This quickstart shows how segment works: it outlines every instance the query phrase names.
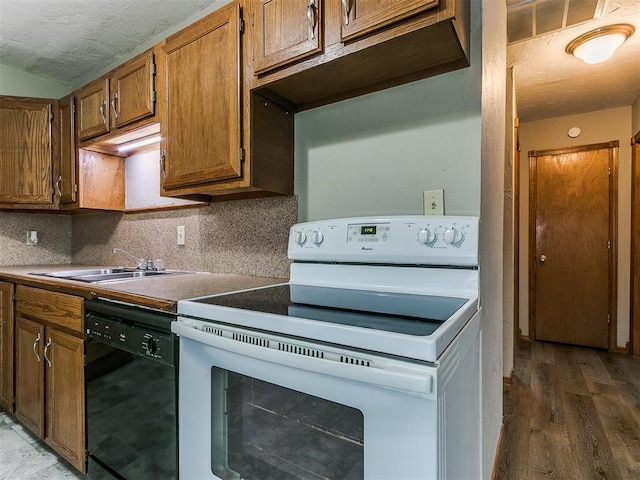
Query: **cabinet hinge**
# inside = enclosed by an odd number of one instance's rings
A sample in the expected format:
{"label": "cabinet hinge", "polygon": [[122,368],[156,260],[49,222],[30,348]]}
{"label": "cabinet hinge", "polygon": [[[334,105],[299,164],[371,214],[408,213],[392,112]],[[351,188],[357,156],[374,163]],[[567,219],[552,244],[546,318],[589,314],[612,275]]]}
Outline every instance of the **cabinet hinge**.
{"label": "cabinet hinge", "polygon": [[239,153],[240,162],[244,162],[245,160],[245,153],[244,148],[241,147]]}
{"label": "cabinet hinge", "polygon": [[52,122],[54,121],[54,116],[53,109],[51,104],[49,104],[49,121]]}
{"label": "cabinet hinge", "polygon": [[15,293],[13,293],[12,297],[12,301],[15,302],[17,298]]}
{"label": "cabinet hinge", "polygon": [[609,248],[607,249],[611,249],[611,241],[608,241],[607,247]]}
{"label": "cabinet hinge", "polygon": [[153,76],[157,75],[156,74],[156,67],[155,63],[151,63],[150,70],[150,74]]}
{"label": "cabinet hinge", "polygon": [[244,33],[244,19],[240,18],[239,25],[239,33],[242,34]]}
{"label": "cabinet hinge", "polygon": [[71,105],[71,110],[73,115],[74,114],[75,116],[76,110],[76,106],[74,101]]}
{"label": "cabinet hinge", "polygon": [[611,176],[611,167],[608,167],[608,175]]}
{"label": "cabinet hinge", "polygon": [[74,193],[77,193],[78,191],[78,184],[76,183],[74,183],[73,188]]}
{"label": "cabinet hinge", "polygon": [[152,90],[151,99],[154,104],[155,103],[157,102],[157,94],[155,90],[153,92]]}
{"label": "cabinet hinge", "polygon": [[611,321],[610,316],[611,315],[607,315],[607,321],[609,325],[610,323],[610,319]]}

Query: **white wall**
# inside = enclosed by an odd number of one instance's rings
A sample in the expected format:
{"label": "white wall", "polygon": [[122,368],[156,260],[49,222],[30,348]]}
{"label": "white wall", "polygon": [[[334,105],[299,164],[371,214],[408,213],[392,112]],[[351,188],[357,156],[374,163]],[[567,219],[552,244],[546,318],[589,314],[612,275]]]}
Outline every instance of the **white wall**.
{"label": "white wall", "polygon": [[0,95],[21,96],[58,99],[64,96],[71,91],[71,87],[52,80],[39,77],[16,69],[6,65],[0,64]]}
{"label": "white wall", "polygon": [[480,27],[479,2],[473,2],[473,17],[471,67],[439,76],[296,114],[295,127],[295,191],[299,196],[299,216],[301,221],[336,217],[384,214],[423,214],[423,190],[445,189],[446,214],[478,215],[480,211],[480,106],[481,88]]}

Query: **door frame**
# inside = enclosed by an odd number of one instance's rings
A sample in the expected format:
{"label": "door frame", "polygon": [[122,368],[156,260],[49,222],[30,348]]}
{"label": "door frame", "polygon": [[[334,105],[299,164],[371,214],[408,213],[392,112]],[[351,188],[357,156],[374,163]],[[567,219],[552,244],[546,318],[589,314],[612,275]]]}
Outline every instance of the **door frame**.
{"label": "door frame", "polygon": [[530,173],[529,178],[529,297],[529,336],[531,340],[536,340],[536,267],[537,263],[536,249],[537,171],[537,158],[542,156],[570,154],[603,149],[609,149],[609,237],[611,244],[608,257],[609,267],[609,303],[608,350],[612,352],[616,351],[617,315],[617,294],[618,204],[618,157],[619,141],[613,141],[604,143],[584,145],[577,147],[543,150],[532,150],[528,152]]}
{"label": "door frame", "polygon": [[631,198],[631,254],[630,261],[631,265],[630,280],[630,339],[629,352],[636,356],[640,356],[640,130],[631,138],[632,150],[632,175]]}

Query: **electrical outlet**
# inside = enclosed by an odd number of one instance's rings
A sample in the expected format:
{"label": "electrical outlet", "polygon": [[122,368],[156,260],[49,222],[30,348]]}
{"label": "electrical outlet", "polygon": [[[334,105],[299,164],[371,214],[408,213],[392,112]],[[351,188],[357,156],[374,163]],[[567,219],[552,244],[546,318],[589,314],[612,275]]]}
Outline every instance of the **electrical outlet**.
{"label": "electrical outlet", "polygon": [[439,189],[435,190],[423,191],[424,211],[424,215],[444,215],[444,189]]}
{"label": "electrical outlet", "polygon": [[185,226],[178,226],[177,229],[177,244],[181,246],[181,245],[185,245],[185,237],[186,235],[185,230]]}
{"label": "electrical outlet", "polygon": [[38,232],[36,231],[27,231],[26,234],[26,245],[37,245],[38,243]]}

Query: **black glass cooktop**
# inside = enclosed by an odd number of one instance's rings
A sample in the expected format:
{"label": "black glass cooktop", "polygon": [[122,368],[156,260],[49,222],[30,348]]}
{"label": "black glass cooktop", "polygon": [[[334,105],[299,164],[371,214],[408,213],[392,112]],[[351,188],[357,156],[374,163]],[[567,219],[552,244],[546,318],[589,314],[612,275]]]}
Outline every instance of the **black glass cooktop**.
{"label": "black glass cooktop", "polygon": [[326,322],[420,336],[430,335],[469,300],[465,298],[383,292],[287,284],[218,296],[209,297],[193,300],[197,303],[215,305],[271,314],[296,317]]}

